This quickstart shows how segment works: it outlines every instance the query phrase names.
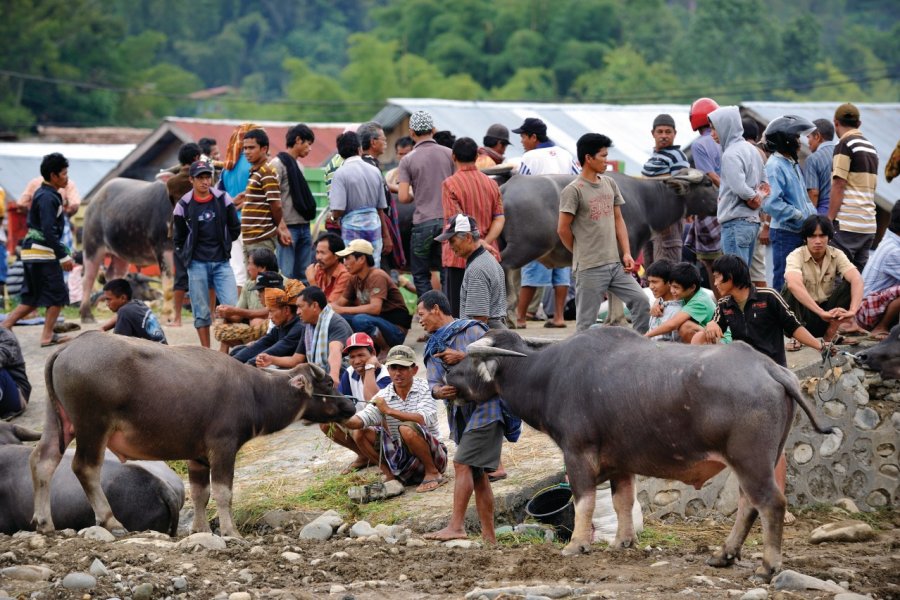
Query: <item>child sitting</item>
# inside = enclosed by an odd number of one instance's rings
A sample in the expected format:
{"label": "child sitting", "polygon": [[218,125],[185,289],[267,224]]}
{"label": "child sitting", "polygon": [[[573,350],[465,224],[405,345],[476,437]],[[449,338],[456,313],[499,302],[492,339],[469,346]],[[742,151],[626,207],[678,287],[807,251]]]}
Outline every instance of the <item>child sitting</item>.
{"label": "child sitting", "polygon": [[103,298],[110,310],[117,313],[100,328],[104,331],[113,329],[115,334],[146,339],[166,344],[166,338],[157,318],[150,308],[140,300],[132,299],[133,290],[130,283],[124,279],[114,279],[105,284],[103,291]]}
{"label": "child sitting", "polygon": [[[667,260],[657,260],[648,267],[645,274],[649,288],[654,296],[654,302],[651,304],[649,326],[652,331],[664,323],[674,317],[682,308],[684,303],[673,294],[670,287],[670,274],[673,264]],[[677,332],[673,330],[653,338],[658,341],[679,341]]]}
{"label": "child sitting", "polygon": [[716,306],[712,298],[700,288],[701,280],[697,268],[688,263],[683,262],[672,265],[669,275],[670,290],[675,297],[684,302],[683,307],[673,316],[658,326],[649,330],[644,336],[652,338],[672,332],[676,334],[675,339],[685,343],[691,343],[692,337],[698,332],[702,331],[706,324],[712,319]]}

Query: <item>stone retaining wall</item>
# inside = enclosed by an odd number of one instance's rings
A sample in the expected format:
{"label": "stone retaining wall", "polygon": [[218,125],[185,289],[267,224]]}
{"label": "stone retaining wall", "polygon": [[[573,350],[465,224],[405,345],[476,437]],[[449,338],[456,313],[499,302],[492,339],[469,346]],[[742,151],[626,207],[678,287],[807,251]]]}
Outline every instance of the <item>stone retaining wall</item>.
{"label": "stone retaining wall", "polygon": [[[813,390],[813,397],[807,396],[825,423],[836,428],[834,433],[824,436],[815,432],[805,414],[798,408],[785,449],[788,460],[787,496],[790,504],[796,506],[833,502],[842,497],[852,498],[861,510],[868,511],[900,502],[900,380],[883,381],[879,375],[856,368],[844,359],[835,361],[838,369],[823,378],[820,365],[813,365],[796,371],[804,386]],[[701,517],[713,515],[730,515],[736,511],[738,494],[737,479],[729,468],[707,482],[699,491],[676,481],[643,478],[639,479],[637,496],[645,515],[664,519],[671,516],[686,517]]]}

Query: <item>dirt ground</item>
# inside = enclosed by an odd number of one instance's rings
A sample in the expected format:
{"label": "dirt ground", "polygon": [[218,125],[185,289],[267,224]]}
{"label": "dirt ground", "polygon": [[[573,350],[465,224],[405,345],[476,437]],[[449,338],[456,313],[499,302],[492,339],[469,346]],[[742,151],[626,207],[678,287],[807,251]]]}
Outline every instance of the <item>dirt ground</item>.
{"label": "dirt ground", "polygon": [[[461,598],[474,589],[529,585],[554,585],[568,589],[569,597],[620,598],[736,598],[756,586],[747,580],[759,562],[761,536],[757,525],[744,548],[744,559],[730,569],[715,569],[704,564],[711,549],[722,543],[730,527],[730,520],[668,523],[648,522],[639,549],[612,552],[598,545],[590,555],[562,557],[559,543],[533,543],[521,538],[504,538],[497,547],[449,548],[433,542],[417,545],[359,542],[339,535],[327,542],[300,541],[297,534],[309,516],[303,513],[280,529],[246,522],[243,540],[228,539],[226,550],[190,550],[177,547],[170,538],[135,534],[110,543],[87,540],[65,531],[47,537],[21,533],[16,537],[0,536],[0,569],[17,565],[44,565],[53,571],[49,581],[28,582],[0,575],[0,590],[19,598],[132,598],[134,586],[151,583],[153,591],[144,598],[275,598]],[[846,544],[810,545],[809,532],[822,523],[846,519],[848,515],[821,508],[798,512],[798,523],[785,529],[784,566],[814,577],[848,582],[851,591],[879,598],[900,598],[900,515],[895,510],[870,518],[879,534],[874,541]],[[241,455],[235,483],[236,505],[250,511],[268,495],[293,498],[281,488],[299,491],[336,474],[351,456],[343,449],[325,443],[317,430],[296,425],[281,433],[252,442]],[[561,470],[559,451],[543,435],[528,429],[521,443],[503,450],[511,478],[494,486],[499,507],[512,503]],[[371,522],[399,523],[410,527],[416,544],[424,531],[446,524],[452,499],[452,483],[431,494],[408,493],[367,514]],[[46,394],[43,383],[43,363],[50,351],[38,347],[39,327],[16,327],[34,388],[31,405],[17,423],[41,430]],[[109,570],[88,593],[65,590],[60,583],[69,572],[86,572],[95,557]],[[198,343],[188,317],[185,327],[165,329],[171,343]],[[777,592],[769,587],[769,598],[832,598],[832,592]],[[527,330],[530,335],[570,336],[572,325],[565,331]],[[418,326],[410,332],[410,341],[422,334]],[[309,508],[287,504],[277,508]]]}

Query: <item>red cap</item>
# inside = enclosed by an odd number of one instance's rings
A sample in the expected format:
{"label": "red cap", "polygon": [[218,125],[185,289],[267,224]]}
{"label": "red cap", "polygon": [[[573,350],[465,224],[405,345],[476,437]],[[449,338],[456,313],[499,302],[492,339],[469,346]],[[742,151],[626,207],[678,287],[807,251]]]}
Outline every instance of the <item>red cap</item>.
{"label": "red cap", "polygon": [[375,351],[374,342],[368,334],[361,332],[352,334],[346,341],[343,354],[347,354],[352,348],[367,347],[374,353]]}

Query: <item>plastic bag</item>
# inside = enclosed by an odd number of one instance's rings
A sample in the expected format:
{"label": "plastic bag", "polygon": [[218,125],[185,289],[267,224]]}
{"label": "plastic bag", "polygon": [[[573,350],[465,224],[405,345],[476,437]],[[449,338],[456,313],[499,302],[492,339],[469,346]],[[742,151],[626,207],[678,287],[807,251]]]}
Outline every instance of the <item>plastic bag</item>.
{"label": "plastic bag", "polygon": [[[618,524],[616,514],[613,507],[611,489],[607,486],[596,490],[596,498],[592,522],[593,527],[592,536],[592,543],[605,542],[612,544],[615,538]],[[632,511],[632,516],[635,535],[640,534],[643,530],[643,515],[640,503],[635,499]]]}

